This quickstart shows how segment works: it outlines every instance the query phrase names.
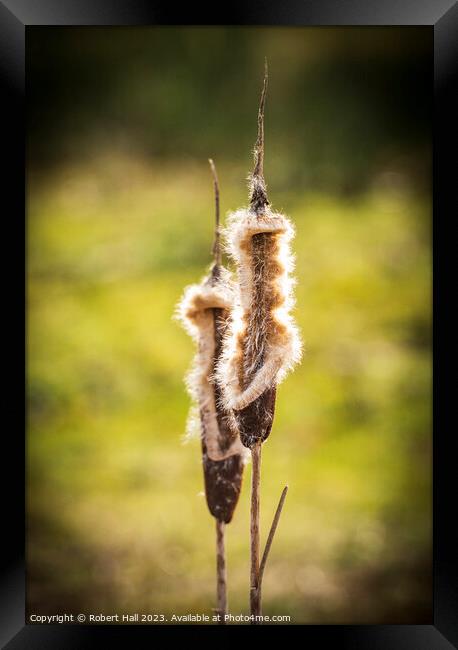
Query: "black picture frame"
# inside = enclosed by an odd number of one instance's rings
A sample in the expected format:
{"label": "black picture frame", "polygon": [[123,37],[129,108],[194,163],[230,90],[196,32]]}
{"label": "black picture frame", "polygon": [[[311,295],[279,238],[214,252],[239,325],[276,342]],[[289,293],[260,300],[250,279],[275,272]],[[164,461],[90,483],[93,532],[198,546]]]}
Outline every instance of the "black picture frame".
{"label": "black picture frame", "polygon": [[[457,166],[452,154],[456,154],[453,135],[458,113],[455,81],[458,58],[458,4],[453,0],[284,0],[278,4],[232,2],[218,8],[191,6],[175,13],[173,5],[163,2],[115,0],[0,0],[0,73],[4,111],[2,152],[3,158],[4,251],[11,254],[1,256],[6,263],[3,278],[7,303],[3,319],[9,328],[3,342],[8,364],[4,374],[6,390],[19,398],[4,400],[11,424],[4,428],[4,466],[10,469],[4,501],[2,542],[5,547],[2,556],[0,642],[10,650],[26,648],[65,649],[110,646],[115,638],[122,644],[131,643],[131,635],[135,634],[135,648],[149,645],[165,630],[168,636],[185,635],[188,643],[202,634],[218,634],[218,627],[100,626],[70,625],[25,625],[25,463],[22,411],[25,406],[25,321],[23,317],[25,301],[25,110],[26,92],[25,48],[27,31],[37,25],[201,25],[205,24],[260,25],[429,25],[434,33],[434,58],[430,89],[434,96],[433,154],[434,196],[433,202],[434,280],[434,360],[433,501],[434,567],[433,620],[431,625],[316,626],[312,625],[294,626],[307,647],[320,647],[327,643],[346,648],[441,650],[458,646],[458,582],[457,567],[458,537],[454,529],[456,482],[455,478],[456,438],[452,418],[446,418],[445,409],[451,402],[452,381],[438,387],[437,375],[451,362],[443,325],[450,317],[445,287],[451,275],[454,255],[446,252],[453,242],[451,227],[456,210],[453,200]],[[286,634],[293,626],[268,627],[268,635]],[[227,627],[224,632],[228,641],[241,628]],[[244,626],[244,634],[258,634],[260,629]]]}

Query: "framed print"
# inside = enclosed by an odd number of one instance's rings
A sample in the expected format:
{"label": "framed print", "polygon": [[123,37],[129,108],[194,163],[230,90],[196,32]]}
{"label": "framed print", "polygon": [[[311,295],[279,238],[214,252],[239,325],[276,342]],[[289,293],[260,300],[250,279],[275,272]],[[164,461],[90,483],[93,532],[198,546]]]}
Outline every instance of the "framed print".
{"label": "framed print", "polygon": [[454,435],[445,412],[452,382],[438,389],[438,376],[450,355],[441,323],[450,321],[447,292],[454,256],[443,251],[453,240],[454,146],[458,12],[454,2],[291,2],[221,9],[221,16],[195,8],[176,16],[164,3],[0,1],[4,126],[6,256],[8,388],[20,398],[5,402],[15,426],[6,428],[8,479],[2,602],[2,643],[7,649],[100,647],[117,639],[144,647],[158,636],[225,634],[299,633],[307,643],[359,648],[458,648],[454,464]]}

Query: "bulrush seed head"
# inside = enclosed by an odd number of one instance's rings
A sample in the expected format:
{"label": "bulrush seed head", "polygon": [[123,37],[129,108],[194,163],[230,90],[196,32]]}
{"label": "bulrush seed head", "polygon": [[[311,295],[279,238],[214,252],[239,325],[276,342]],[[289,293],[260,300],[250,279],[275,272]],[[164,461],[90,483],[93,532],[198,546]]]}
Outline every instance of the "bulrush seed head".
{"label": "bulrush seed head", "polygon": [[214,375],[222,350],[222,342],[226,334],[234,298],[234,288],[230,274],[221,264],[221,257],[219,247],[219,194],[217,194],[217,220],[214,250],[215,261],[209,273],[200,283],[187,287],[177,309],[177,315],[180,322],[196,343],[197,351],[191,369],[187,375],[186,380],[188,391],[197,407],[201,440],[206,499],[211,514],[220,521],[227,523],[231,521],[240,493],[244,466],[246,459],[246,452],[234,427],[234,418],[223,408],[220,388],[214,380]]}
{"label": "bulrush seed head", "polygon": [[250,179],[250,206],[229,216],[225,236],[228,252],[236,264],[238,279],[235,298],[221,357],[217,366],[216,377],[222,391],[222,405],[233,414],[243,444],[250,448],[258,441],[263,442],[270,433],[275,409],[276,387],[301,358],[301,341],[291,313],[294,302],[293,289],[295,282],[292,276],[294,262],[290,247],[294,232],[291,222],[282,214],[272,211],[269,205],[263,173],[264,139],[264,110],[267,79],[265,75],[258,118],[258,136],[255,147],[255,167]]}

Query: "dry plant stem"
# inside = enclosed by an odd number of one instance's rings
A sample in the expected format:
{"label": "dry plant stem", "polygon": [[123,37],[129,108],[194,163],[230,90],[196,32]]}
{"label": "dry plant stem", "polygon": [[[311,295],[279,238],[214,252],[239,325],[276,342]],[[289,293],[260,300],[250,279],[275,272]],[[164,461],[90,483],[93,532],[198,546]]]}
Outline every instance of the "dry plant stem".
{"label": "dry plant stem", "polygon": [[[251,538],[252,542],[251,589],[251,615],[262,615],[262,583],[265,568],[282,511],[288,490],[288,485],[283,489],[271,526],[260,564],[259,562],[259,540],[260,536],[259,517],[259,499],[261,447],[262,442],[255,445],[259,450],[259,455],[255,454],[257,460],[253,460],[253,477],[252,481],[257,480],[257,493],[255,514],[253,517],[253,489],[252,492],[252,534]],[[258,567],[256,579],[254,572],[256,563]],[[261,621],[253,621],[252,624],[259,624]],[[255,476],[254,463],[256,463],[256,480]]]}
{"label": "dry plant stem", "polygon": [[222,262],[221,248],[220,243],[220,205],[219,184],[216,169],[213,160],[209,158],[209,162],[213,177],[214,186],[215,204],[215,234],[212,252],[214,256],[214,261],[216,266],[220,266]]}
{"label": "dry plant stem", "polygon": [[[288,488],[284,488],[271,526],[263,555],[260,563],[260,526],[259,522],[260,504],[261,454],[262,442],[269,433],[273,418],[275,402],[275,388],[263,395],[270,418],[270,423],[266,430],[266,435],[253,444],[251,448],[252,456],[251,514],[251,569],[250,592],[250,609],[253,616],[262,616],[262,579],[268,557],[281,514]],[[252,186],[251,207],[258,215],[262,214],[267,205],[269,205],[263,171],[264,153],[264,115],[268,76],[266,62],[265,66],[264,81],[258,115],[258,135],[255,147],[255,164],[252,176]],[[267,241],[268,235],[260,235],[256,240],[256,245],[259,238],[261,245]],[[256,296],[257,303],[261,304],[264,296]],[[260,621],[253,620],[252,624],[259,624]],[[253,248],[255,248],[254,239],[253,237]]]}
{"label": "dry plant stem", "polygon": [[[252,460],[251,507],[250,536],[251,540],[250,601],[250,611],[252,616],[260,616],[262,612],[261,605],[261,593],[259,581],[260,555],[260,492],[262,440],[257,440],[251,448]],[[255,146],[255,164],[252,176],[253,190],[252,188],[251,205],[257,211],[268,203],[266,193],[263,173],[264,151],[264,120],[265,100],[267,88],[267,62],[265,62],[264,80],[258,115],[258,134]],[[253,619],[253,625],[259,622]]]}
{"label": "dry plant stem", "polygon": [[227,582],[226,569],[225,546],[225,523],[217,519],[216,522],[216,549],[217,571],[217,612],[220,617],[219,624],[225,624],[225,616],[228,612],[227,601]]}
{"label": "dry plant stem", "polygon": [[274,517],[269,533],[268,537],[261,561],[259,569],[258,584],[259,598],[261,601],[261,592],[263,576],[268,557],[272,544],[273,540],[279,521],[283,507],[284,503],[288,490],[288,486],[285,486],[282,492]]}
{"label": "dry plant stem", "polygon": [[[252,615],[257,616],[261,615],[261,602],[259,586],[260,546],[260,489],[261,467],[261,448],[262,444],[259,440],[253,446],[251,450],[252,456],[251,506],[250,534],[251,544],[251,560],[250,583],[250,611]],[[256,624],[257,620],[252,622]]]}
{"label": "dry plant stem", "polygon": [[265,59],[264,80],[258,112],[258,129],[257,138],[254,149],[254,156],[255,162],[253,172],[251,177],[252,181],[252,185],[251,206],[257,214],[261,214],[265,206],[269,204],[264,177],[264,124],[265,102],[267,91],[268,76],[267,61]]}
{"label": "dry plant stem", "polygon": [[[227,579],[225,549],[225,522],[216,518],[216,554],[217,576],[217,612],[219,615],[219,624],[222,625],[226,624],[225,617],[228,611],[227,602]],[[220,213],[219,184],[216,169],[213,160],[209,158],[209,162],[213,176],[215,200],[215,234],[212,252],[214,256],[214,262],[215,264],[214,273],[217,274],[222,261],[220,241]],[[217,317],[221,310],[213,309],[214,315],[215,334],[218,330],[217,323]]]}

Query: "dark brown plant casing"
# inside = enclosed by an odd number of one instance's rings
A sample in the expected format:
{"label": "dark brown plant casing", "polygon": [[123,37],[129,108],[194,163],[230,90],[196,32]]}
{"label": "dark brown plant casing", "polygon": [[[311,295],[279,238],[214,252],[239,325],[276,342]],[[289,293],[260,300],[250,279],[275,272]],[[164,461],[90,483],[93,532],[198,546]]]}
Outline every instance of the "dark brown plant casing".
{"label": "dark brown plant casing", "polygon": [[271,431],[275,412],[276,392],[276,386],[267,390],[260,396],[243,409],[239,411],[234,411],[235,420],[239,429],[240,438],[244,446],[251,449],[254,444],[259,441],[264,442],[268,437]]}
{"label": "dark brown plant casing", "polygon": [[[239,499],[243,479],[244,459],[239,453],[222,460],[213,460],[208,457],[204,436],[202,436],[202,453],[206,500],[210,513],[217,519],[226,523],[230,523]],[[227,414],[220,405],[221,390],[216,381],[213,385],[217,420],[219,432],[219,445],[223,453],[227,451],[234,439],[234,433]],[[226,309],[214,308],[213,313],[215,347],[213,367],[216,368],[222,349],[222,343],[228,323],[229,313]],[[219,267],[215,265],[212,274],[213,281],[217,281],[219,273]]]}
{"label": "dark brown plant casing", "polygon": [[206,499],[209,511],[216,519],[225,523],[230,523],[239,499],[242,484],[244,463],[240,455],[233,455],[222,461],[214,461],[208,458],[204,441],[202,441],[203,463],[203,467]]}

